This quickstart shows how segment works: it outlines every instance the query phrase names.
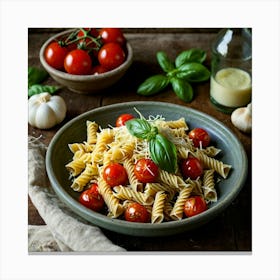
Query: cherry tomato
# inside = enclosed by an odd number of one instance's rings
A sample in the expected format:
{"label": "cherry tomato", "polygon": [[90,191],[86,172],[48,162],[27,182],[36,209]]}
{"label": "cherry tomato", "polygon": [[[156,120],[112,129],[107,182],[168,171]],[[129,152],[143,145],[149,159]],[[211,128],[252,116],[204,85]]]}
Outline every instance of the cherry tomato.
{"label": "cherry tomato", "polygon": [[104,44],[110,43],[112,42],[117,43],[123,46],[125,44],[126,40],[120,28],[102,28],[99,32],[100,35]]}
{"label": "cherry tomato", "polygon": [[120,127],[125,125],[125,122],[131,119],[132,119],[136,118],[131,114],[123,114],[119,116],[116,121],[116,127]]}
{"label": "cherry tomato", "polygon": [[100,64],[101,65],[110,70],[114,69],[121,65],[125,60],[125,53],[121,46],[117,43],[107,43],[102,46],[98,53],[98,60]]}
{"label": "cherry tomato", "polygon": [[210,137],[207,131],[201,128],[195,128],[189,132],[189,138],[192,139],[193,143],[195,147],[199,147],[202,146],[204,148],[208,147],[210,143]]}
{"label": "cherry tomato", "polygon": [[113,163],[106,166],[103,172],[103,177],[107,184],[112,187],[120,185],[124,185],[127,183],[128,179],[127,173],[125,169],[121,164],[117,163]]}
{"label": "cherry tomato", "polygon": [[102,196],[99,193],[97,189],[97,185],[95,184],[93,184],[90,188],[82,192],[80,196],[79,197],[79,202],[86,207],[90,209],[98,212],[99,211],[103,208],[104,204],[104,200]]}
{"label": "cherry tomato", "polygon": [[91,73],[92,74],[96,75],[104,73],[108,71],[106,68],[100,65],[97,65],[93,67]]}
{"label": "cherry tomato", "polygon": [[64,66],[64,60],[68,52],[68,49],[65,47],[59,46],[61,45],[57,42],[53,42],[49,44],[45,51],[45,53],[44,55],[47,63],[54,68],[58,70],[63,70]]}
{"label": "cherry tomato", "polygon": [[71,74],[78,75],[87,75],[91,73],[92,62],[90,57],[88,53],[83,50],[77,49],[68,53],[64,61],[64,67],[66,71],[67,72]]}
{"label": "cherry tomato", "polygon": [[133,202],[129,204],[125,211],[124,216],[126,221],[133,222],[146,223],[150,221],[150,215],[146,208],[142,205],[138,203],[134,202]]}
{"label": "cherry tomato", "polygon": [[199,177],[203,174],[203,168],[201,162],[195,157],[188,157],[188,158],[183,160],[181,164],[181,169],[184,176],[184,177],[188,177],[193,180],[197,179]]}
{"label": "cherry tomato", "polygon": [[184,212],[187,217],[191,217],[203,212],[207,209],[207,205],[203,197],[199,196],[194,196],[187,199],[184,206]]}
{"label": "cherry tomato", "polygon": [[143,158],[137,161],[134,167],[134,173],[136,177],[140,182],[145,183],[151,183],[155,182],[158,176],[159,172],[158,167],[151,159]]}

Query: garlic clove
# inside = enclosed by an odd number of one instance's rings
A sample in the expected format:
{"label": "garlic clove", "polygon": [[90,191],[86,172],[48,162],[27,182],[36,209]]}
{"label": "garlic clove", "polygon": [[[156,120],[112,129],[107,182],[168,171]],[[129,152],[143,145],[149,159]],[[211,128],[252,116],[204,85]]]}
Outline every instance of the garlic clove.
{"label": "garlic clove", "polygon": [[250,133],[252,130],[252,106],[250,102],[246,107],[239,108],[235,109],[231,115],[231,120],[234,126],[238,128],[240,130],[246,133]]}

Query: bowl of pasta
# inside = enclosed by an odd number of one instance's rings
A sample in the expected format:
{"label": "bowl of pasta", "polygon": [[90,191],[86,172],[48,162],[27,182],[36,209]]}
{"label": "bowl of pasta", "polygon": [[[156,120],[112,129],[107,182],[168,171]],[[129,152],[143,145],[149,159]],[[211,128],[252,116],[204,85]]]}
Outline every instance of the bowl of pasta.
{"label": "bowl of pasta", "polygon": [[[53,188],[57,195],[71,210],[90,223],[112,231],[124,234],[138,236],[162,236],[175,234],[190,230],[207,223],[226,209],[235,198],[243,187],[247,174],[247,157],[242,145],[233,133],[223,124],[207,114],[183,106],[160,102],[142,102],[138,101],[111,105],[91,110],[75,118],[63,126],[53,138],[47,151],[46,160],[47,173]],[[205,202],[205,209],[192,215],[188,215],[186,210],[187,200],[194,197],[198,197]],[[196,145],[189,132],[196,128],[203,128],[210,137],[210,142],[206,145]],[[189,159],[196,159],[202,164],[198,176],[194,177],[186,174],[181,165]],[[151,161],[153,165],[146,165],[145,177],[136,167],[143,159]],[[87,192],[94,193],[93,207],[83,202],[91,196]],[[118,123],[116,118],[121,115],[130,116],[122,125]],[[110,173],[111,166],[119,166]],[[142,208],[137,209],[131,206],[135,204]],[[142,220],[137,218],[137,214],[141,216]]]}

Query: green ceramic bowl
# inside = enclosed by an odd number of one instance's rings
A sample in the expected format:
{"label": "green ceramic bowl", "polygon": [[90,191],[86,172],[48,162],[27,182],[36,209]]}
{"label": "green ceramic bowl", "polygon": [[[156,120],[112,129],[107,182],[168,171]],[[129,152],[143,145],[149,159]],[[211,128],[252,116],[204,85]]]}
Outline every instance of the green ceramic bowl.
{"label": "green ceramic bowl", "polygon": [[[129,235],[140,236],[161,236],[174,234],[189,230],[202,225],[208,222],[223,211],[229,206],[239,193],[245,181],[247,174],[247,157],[242,145],[233,133],[219,121],[201,112],[185,107],[168,103],[156,102],[129,102],[127,103],[116,104],[95,109],[85,113],[75,118],[62,127],[56,134],[52,140],[47,151],[46,160],[47,173],[49,177],[52,187],[60,199],[74,212],[93,224],[109,230]],[[86,120],[94,120],[103,127],[107,127],[108,123],[114,125],[117,116],[123,113],[131,113],[135,115],[135,107],[146,117],[150,115],[162,115],[168,120],[174,120],[183,117],[185,118],[190,128],[199,127],[205,128],[210,134],[213,144],[223,151],[219,159],[233,167],[227,179],[222,181],[217,185],[218,201],[211,204],[208,210],[196,216],[178,221],[165,222],[160,224],[153,224],[133,223],[122,220],[110,218],[104,215],[90,210],[80,204],[77,200],[79,193],[73,191],[70,187],[71,184],[68,172],[65,168],[66,164],[71,161],[72,155],[68,147],[69,143],[86,141]]]}

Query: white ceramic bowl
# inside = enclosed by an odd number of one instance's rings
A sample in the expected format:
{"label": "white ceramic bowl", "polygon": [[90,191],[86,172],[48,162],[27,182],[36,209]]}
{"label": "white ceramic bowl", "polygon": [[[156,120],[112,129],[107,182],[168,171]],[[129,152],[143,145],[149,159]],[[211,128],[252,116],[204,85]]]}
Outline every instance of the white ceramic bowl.
{"label": "white ceramic bowl", "polygon": [[123,77],[126,72],[131,65],[133,60],[133,51],[131,45],[128,43],[126,43],[127,56],[125,62],[118,67],[108,72],[96,75],[75,75],[69,74],[65,72],[57,70],[50,66],[46,61],[44,57],[45,50],[50,43],[56,39],[70,33],[74,30],[67,30],[49,38],[43,45],[40,50],[39,56],[41,63],[45,69],[55,81],[62,85],[67,87],[70,90],[76,93],[85,94],[95,93],[100,91],[111,86]]}

